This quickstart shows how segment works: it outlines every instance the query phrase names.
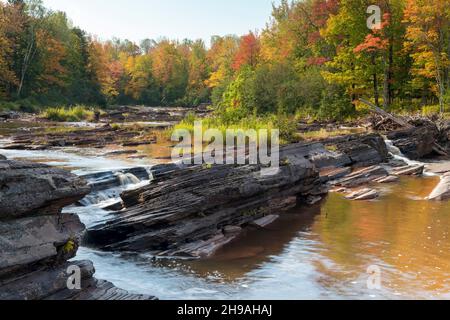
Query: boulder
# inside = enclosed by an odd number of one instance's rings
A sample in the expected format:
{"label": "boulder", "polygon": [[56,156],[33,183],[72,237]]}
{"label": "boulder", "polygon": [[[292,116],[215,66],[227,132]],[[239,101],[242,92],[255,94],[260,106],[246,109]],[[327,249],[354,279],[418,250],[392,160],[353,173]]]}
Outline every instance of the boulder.
{"label": "boulder", "polygon": [[4,156],[0,154],[0,161],[6,160],[8,159]]}
{"label": "boulder", "polygon": [[443,175],[439,184],[433,191],[428,198],[430,200],[438,201],[442,201],[449,200],[450,198],[450,172]]}
{"label": "boulder", "polygon": [[67,206],[83,198],[91,190],[85,181],[64,170],[50,167],[46,165],[33,163],[28,163],[16,161],[2,161],[0,164],[0,220],[9,219],[16,219],[31,215],[55,215],[60,213],[63,207]]}
{"label": "boulder", "polygon": [[4,221],[0,223],[0,250],[2,259],[0,261],[0,276],[13,271],[23,270],[28,268],[30,264],[34,265],[41,264],[53,264],[73,258],[77,250],[80,236],[85,227],[81,223],[77,215],[65,214],[58,215],[30,217],[14,220]]}
{"label": "boulder", "polygon": [[433,153],[435,145],[437,141],[439,134],[438,128],[434,125],[425,125],[425,126],[402,130],[392,132],[387,135],[387,138],[392,141],[395,146],[400,149],[403,154],[410,159],[414,160],[422,158]]}

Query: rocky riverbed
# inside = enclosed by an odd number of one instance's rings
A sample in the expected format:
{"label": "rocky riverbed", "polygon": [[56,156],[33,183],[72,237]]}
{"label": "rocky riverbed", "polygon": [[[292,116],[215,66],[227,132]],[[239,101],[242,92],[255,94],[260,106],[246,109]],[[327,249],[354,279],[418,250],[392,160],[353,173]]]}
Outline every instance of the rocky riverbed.
{"label": "rocky riverbed", "polygon": [[[153,297],[133,294],[115,288],[112,284],[93,278],[94,266],[89,261],[73,262],[79,246],[92,248],[104,252],[147,255],[151,257],[209,259],[234,243],[238,243],[248,233],[257,230],[262,233],[287,212],[299,206],[313,207],[324,202],[329,191],[341,194],[349,201],[373,201],[381,196],[380,186],[397,183],[405,176],[418,176],[424,174],[437,174],[442,177],[440,183],[429,196],[429,201],[446,201],[449,197],[448,168],[434,143],[449,149],[447,126],[436,126],[426,123],[413,130],[401,130],[387,133],[357,134],[327,139],[317,142],[303,142],[281,147],[281,169],[275,176],[260,176],[260,166],[194,166],[182,168],[172,164],[158,164],[154,161],[131,164],[105,171],[101,165],[91,170],[79,170],[79,164],[63,165],[79,173],[75,176],[65,171],[40,164],[10,160],[0,157],[0,205],[2,209],[0,243],[3,264],[0,268],[0,299],[149,299]],[[125,156],[131,162],[128,142],[142,141],[142,133],[102,125],[54,134],[12,134],[2,147],[4,155],[15,157],[23,152],[30,161],[30,155],[49,150],[64,150],[70,147],[108,150],[108,145],[119,146],[118,150],[100,152],[111,157]],[[82,271],[85,286],[79,291],[66,291],[65,272],[69,264],[79,266]],[[79,214],[87,225],[87,231],[76,215],[69,214],[70,209]],[[432,164],[433,158],[441,162]]]}

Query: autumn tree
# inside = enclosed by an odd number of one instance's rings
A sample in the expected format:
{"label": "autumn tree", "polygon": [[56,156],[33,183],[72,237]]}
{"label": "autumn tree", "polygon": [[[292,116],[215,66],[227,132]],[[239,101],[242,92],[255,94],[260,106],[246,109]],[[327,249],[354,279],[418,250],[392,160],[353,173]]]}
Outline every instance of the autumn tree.
{"label": "autumn tree", "polygon": [[210,67],[208,63],[207,54],[208,52],[204,43],[202,40],[198,40],[190,44],[187,58],[189,66],[188,75],[188,83],[185,100],[185,103],[189,105],[197,105],[203,102],[208,102],[210,91],[206,83],[210,73]]}
{"label": "autumn tree", "polygon": [[11,16],[8,12],[10,8],[2,2],[0,2],[0,98],[9,98],[10,93],[12,87],[16,86],[18,82],[16,75],[13,69],[13,65],[14,39],[10,35],[18,32],[17,27],[11,20]]}
{"label": "autumn tree", "polygon": [[439,98],[440,111],[444,113],[445,107],[444,97],[446,92],[450,87],[450,7],[447,0],[408,0],[405,12],[405,20],[408,24],[407,31],[407,40],[404,47],[409,50],[414,61],[413,75],[416,77],[435,80],[432,89]]}
{"label": "autumn tree", "polygon": [[257,34],[250,32],[250,33],[241,37],[240,44],[233,61],[233,69],[237,72],[243,66],[249,66],[255,68],[259,61],[260,53],[260,41]]}
{"label": "autumn tree", "polygon": [[183,98],[186,92],[188,81],[188,64],[177,43],[167,40],[161,40],[151,53],[153,63],[152,70],[159,87],[159,91],[161,99],[161,103],[165,105],[174,103],[179,99]]}

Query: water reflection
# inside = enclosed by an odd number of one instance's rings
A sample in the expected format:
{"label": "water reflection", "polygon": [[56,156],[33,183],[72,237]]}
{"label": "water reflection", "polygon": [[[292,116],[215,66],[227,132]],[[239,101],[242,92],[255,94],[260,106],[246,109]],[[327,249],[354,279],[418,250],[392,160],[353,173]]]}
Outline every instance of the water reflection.
{"label": "water reflection", "polygon": [[[449,238],[450,212],[450,203],[429,202],[424,199],[437,184],[439,178],[403,178],[399,183],[391,186],[378,201],[352,202],[337,194],[331,194],[321,206],[295,209],[265,231],[252,231],[238,241],[221,250],[215,257],[206,261],[190,263],[191,267],[199,276],[203,276],[212,270],[216,270],[228,281],[245,280],[250,288],[245,298],[278,298],[283,299],[308,298],[450,298],[450,242]],[[372,265],[378,265],[382,271],[382,289],[378,291],[367,290],[367,268]]]}

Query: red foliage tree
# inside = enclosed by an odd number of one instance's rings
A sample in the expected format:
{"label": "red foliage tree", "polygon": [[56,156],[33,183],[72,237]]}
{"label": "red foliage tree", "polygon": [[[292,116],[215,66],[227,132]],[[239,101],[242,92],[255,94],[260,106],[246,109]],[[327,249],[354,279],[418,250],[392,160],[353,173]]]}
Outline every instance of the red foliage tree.
{"label": "red foliage tree", "polygon": [[237,71],[244,65],[248,65],[252,67],[256,66],[258,62],[261,48],[260,43],[259,37],[252,32],[242,37],[239,48],[235,56],[233,64],[233,69]]}

